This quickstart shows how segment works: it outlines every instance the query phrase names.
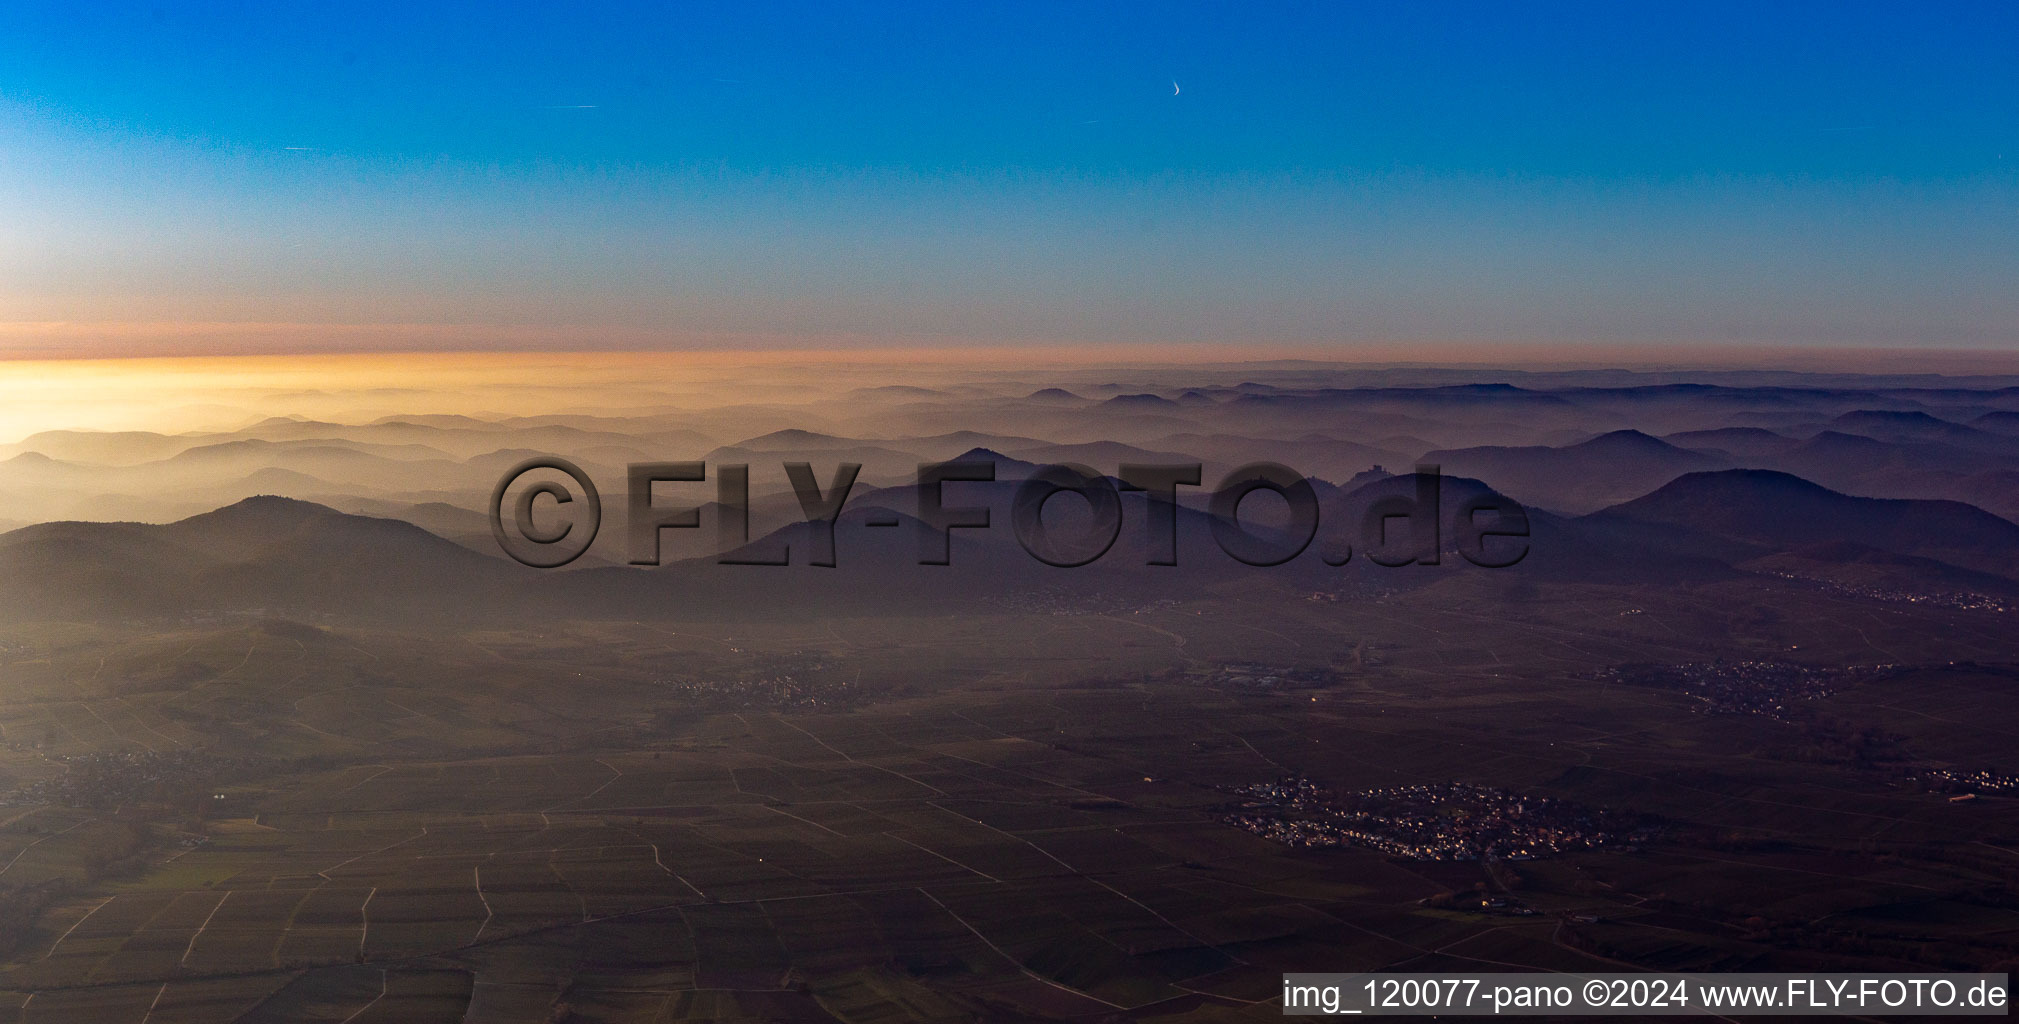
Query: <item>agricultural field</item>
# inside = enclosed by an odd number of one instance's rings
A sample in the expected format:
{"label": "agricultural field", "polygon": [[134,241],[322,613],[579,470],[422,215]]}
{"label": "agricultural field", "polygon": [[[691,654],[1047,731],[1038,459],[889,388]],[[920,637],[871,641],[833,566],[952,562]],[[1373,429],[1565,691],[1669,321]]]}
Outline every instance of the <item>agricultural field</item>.
{"label": "agricultural field", "polygon": [[[1252,623],[1182,602],[1141,614],[694,625],[573,624],[544,636],[481,631],[449,639],[255,622],[138,635],[43,635],[12,655],[4,769],[15,796],[0,813],[0,881],[8,895],[0,1018],[27,1021],[722,1019],[894,1021],[1126,1016],[1147,1019],[1266,1019],[1282,971],[1496,966],[1529,969],[1905,969],[1978,966],[2013,957],[2019,911],[1998,895],[2019,879],[2019,801],[1990,796],[1958,804],[1914,781],[1921,763],[2005,767],[2015,729],[2009,641],[1964,610],[1780,603],[1757,648],[1860,642],[1897,669],[1854,678],[1785,718],[1704,715],[1686,693],[1613,681],[1609,665],[1701,662],[1709,649],[1617,611],[1662,600],[1592,588],[1506,608],[1489,589],[1357,603],[1304,602]],[[1347,792],[1458,781],[1659,820],[1652,841],[1521,861],[1427,862],[1356,848],[1287,846],[1223,823],[1234,787],[1297,777]],[[844,707],[714,707],[660,691],[669,679],[771,672],[791,658],[809,685],[852,694]],[[1976,636],[1983,664],[1931,660],[1924,618],[1940,616],[1949,641]],[[1759,617],[1767,597],[1683,595],[1699,616]]]}

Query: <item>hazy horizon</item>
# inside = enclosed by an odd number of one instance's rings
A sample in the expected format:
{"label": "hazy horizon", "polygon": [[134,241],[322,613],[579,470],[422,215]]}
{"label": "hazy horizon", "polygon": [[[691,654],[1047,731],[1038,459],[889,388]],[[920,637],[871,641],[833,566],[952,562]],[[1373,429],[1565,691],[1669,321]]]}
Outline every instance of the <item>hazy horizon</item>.
{"label": "hazy horizon", "polygon": [[[1653,353],[1630,346],[1467,346],[1469,358],[1408,358],[1404,347],[1339,359],[1323,348],[1283,348],[1264,356],[1245,346],[1087,347],[996,346],[923,349],[741,349],[737,350],[344,352],[67,359],[0,358],[0,444],[15,442],[43,429],[232,430],[269,416],[299,415],[354,423],[391,415],[446,412],[492,418],[552,413],[621,415],[652,407],[698,411],[723,403],[724,388],[741,396],[850,379],[881,384],[936,384],[967,371],[1008,380],[1114,371],[1122,380],[1171,370],[1239,376],[1288,370],[1319,374],[1422,369],[1492,379],[1529,374],[1616,372],[1648,381],[1702,379],[1743,373],[1945,379],[1966,387],[2019,383],[2019,352],[1716,346],[1670,347]],[[536,395],[534,412],[516,407]]]}

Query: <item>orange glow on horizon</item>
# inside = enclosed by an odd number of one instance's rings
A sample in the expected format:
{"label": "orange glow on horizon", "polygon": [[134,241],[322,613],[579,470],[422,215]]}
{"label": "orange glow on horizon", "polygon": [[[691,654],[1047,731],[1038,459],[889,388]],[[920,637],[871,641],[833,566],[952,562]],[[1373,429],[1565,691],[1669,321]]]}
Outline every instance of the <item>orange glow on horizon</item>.
{"label": "orange glow on horizon", "polygon": [[1105,339],[1033,339],[1011,342],[955,338],[806,335],[476,324],[340,324],[253,322],[0,321],[0,363],[121,360],[336,359],[417,358],[427,356],[486,359],[549,356],[749,363],[874,362],[882,358],[956,365],[1132,365],[1300,359],[1345,364],[1673,367],[1975,373],[2019,372],[2019,350],[2008,348],[1929,348],[1706,342],[1481,341],[1464,339],[1310,342],[1256,340],[1153,342]]}
{"label": "orange glow on horizon", "polygon": [[[1650,347],[1641,345],[1425,343],[1321,346],[1097,343],[874,345],[849,344],[604,351],[439,349],[424,351],[323,351],[0,359],[0,444],[48,429],[232,430],[269,416],[290,415],[355,423],[386,416],[449,413],[485,418],[562,413],[615,415],[657,408],[699,409],[839,394],[853,387],[939,383],[961,373],[1043,387],[1056,372],[1211,364],[1264,371],[1272,361],[1298,361],[1340,366],[1470,366],[1537,370],[1610,367],[1648,370],[1773,368],[1810,371],[1979,374],[2019,372],[2019,352],[1787,348],[1723,345]],[[179,325],[185,338],[210,337],[200,325]],[[0,343],[6,340],[23,325],[0,325]]]}

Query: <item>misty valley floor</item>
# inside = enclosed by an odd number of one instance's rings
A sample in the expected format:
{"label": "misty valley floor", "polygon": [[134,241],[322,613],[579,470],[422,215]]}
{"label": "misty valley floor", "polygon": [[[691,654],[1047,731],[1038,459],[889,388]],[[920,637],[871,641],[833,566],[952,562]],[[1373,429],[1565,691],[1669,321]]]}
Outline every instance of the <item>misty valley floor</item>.
{"label": "misty valley floor", "polygon": [[[7,887],[0,1018],[37,1021],[868,1020],[1272,1018],[1281,971],[1380,969],[1995,969],[2019,951],[2019,801],[1991,793],[1956,802],[1925,784],[1928,768],[2004,767],[2019,726],[2007,613],[1905,605],[1810,589],[1561,587],[1512,605],[1482,575],[1407,593],[1292,602],[1182,601],[1095,613],[683,624],[571,624],[542,635],[498,631],[434,637],[253,619],[140,628],[42,626],[6,637],[5,767],[17,795],[0,813],[0,883]],[[1344,790],[1458,780],[1655,816],[1666,824],[1646,846],[1494,864],[1408,860],[1354,847],[1286,847],[1221,822],[1236,787],[1300,776]],[[1610,666],[1770,658],[1813,644],[1888,672],[1849,678],[1779,714],[1707,713],[1703,696],[1607,675]]]}

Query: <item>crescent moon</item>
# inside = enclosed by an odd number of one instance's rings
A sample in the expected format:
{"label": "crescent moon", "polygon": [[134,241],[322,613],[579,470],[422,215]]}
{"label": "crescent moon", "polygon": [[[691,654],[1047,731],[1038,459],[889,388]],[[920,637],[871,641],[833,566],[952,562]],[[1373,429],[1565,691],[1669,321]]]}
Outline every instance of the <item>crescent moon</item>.
{"label": "crescent moon", "polygon": [[1180,90],[1177,82],[1173,81],[1173,95],[1175,96],[1180,94]]}

